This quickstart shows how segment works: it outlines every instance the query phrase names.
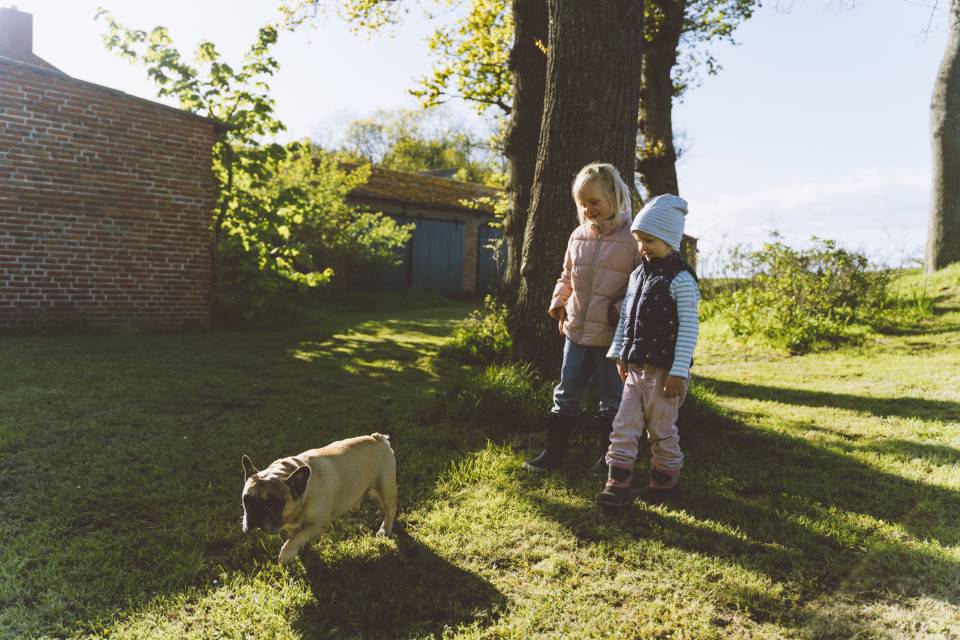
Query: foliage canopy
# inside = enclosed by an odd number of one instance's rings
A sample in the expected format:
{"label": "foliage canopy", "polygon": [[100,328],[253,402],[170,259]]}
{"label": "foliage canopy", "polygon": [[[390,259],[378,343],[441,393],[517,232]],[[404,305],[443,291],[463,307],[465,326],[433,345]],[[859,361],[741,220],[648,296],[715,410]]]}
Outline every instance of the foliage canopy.
{"label": "foliage canopy", "polygon": [[213,42],[199,42],[192,64],[184,60],[165,27],[159,26],[149,31],[127,28],[102,8],[96,16],[106,21],[105,46],[130,61],[142,63],[157,86],[158,97],[175,99],[181,108],[220,122],[221,133],[213,148],[213,167],[217,196],[213,222],[218,300],[232,307],[230,301],[245,301],[255,307],[265,294],[291,284],[307,288],[330,283],[339,264],[346,267],[364,263],[393,260],[394,250],[409,239],[409,229],[380,214],[358,212],[344,202],[348,192],[365,181],[368,174],[361,170],[348,175],[340,171],[335,162],[308,143],[296,142],[283,145],[271,140],[286,128],[275,114],[268,82],[280,66],[269,50],[279,37],[275,24],[262,27],[239,67],[223,62]]}

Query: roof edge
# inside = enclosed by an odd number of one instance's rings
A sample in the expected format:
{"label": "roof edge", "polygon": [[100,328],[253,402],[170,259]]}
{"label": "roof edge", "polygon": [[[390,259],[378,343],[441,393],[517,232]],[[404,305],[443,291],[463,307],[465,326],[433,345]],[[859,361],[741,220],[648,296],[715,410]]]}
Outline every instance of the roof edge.
{"label": "roof edge", "polygon": [[376,200],[385,203],[391,203],[399,205],[405,208],[415,208],[433,211],[453,213],[465,215],[480,216],[495,218],[498,216],[493,212],[480,209],[465,207],[461,205],[454,207],[446,207],[440,205],[409,200],[405,200],[393,197],[384,197],[368,193],[359,193],[355,190],[348,193],[348,198]]}
{"label": "roof edge", "polygon": [[[195,119],[201,120],[211,124],[218,133],[222,133],[230,129],[230,125],[219,120],[191,112],[187,110],[171,106],[163,103],[126,93],[120,90],[70,76],[52,65],[44,67],[6,56],[0,51],[0,63],[24,68],[34,73],[49,76],[115,95],[115,96],[189,116]],[[46,63],[42,58],[36,57],[40,60]]]}

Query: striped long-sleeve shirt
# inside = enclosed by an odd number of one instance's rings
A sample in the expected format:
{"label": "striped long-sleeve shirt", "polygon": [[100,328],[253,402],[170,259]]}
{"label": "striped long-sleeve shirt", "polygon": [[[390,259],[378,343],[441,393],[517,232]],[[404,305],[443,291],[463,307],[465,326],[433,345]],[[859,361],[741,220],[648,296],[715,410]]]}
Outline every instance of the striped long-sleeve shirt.
{"label": "striped long-sleeve shirt", "polygon": [[[699,330],[698,305],[700,297],[698,286],[692,275],[684,270],[675,276],[670,285],[669,292],[676,304],[678,319],[678,330],[673,363],[668,375],[689,378],[689,368],[698,338]],[[629,311],[625,307],[627,300],[624,300],[624,306],[621,310],[620,317],[614,337],[606,357],[618,360],[624,338],[625,330],[624,323]]]}

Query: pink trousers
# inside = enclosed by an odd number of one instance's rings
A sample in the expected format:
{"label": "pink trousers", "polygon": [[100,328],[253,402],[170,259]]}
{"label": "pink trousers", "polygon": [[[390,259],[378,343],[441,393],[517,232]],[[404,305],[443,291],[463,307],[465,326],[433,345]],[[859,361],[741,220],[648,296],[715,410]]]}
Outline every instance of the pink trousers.
{"label": "pink trousers", "polygon": [[679,437],[676,421],[679,408],[685,398],[689,384],[689,378],[684,381],[682,393],[678,397],[667,398],[662,391],[669,372],[665,369],[649,365],[642,366],[630,364],[619,409],[614,420],[610,446],[605,459],[608,464],[632,469],[638,453],[638,442],[645,429],[648,434],[653,469],[664,472],[676,481],[683,464],[684,457],[679,445]]}

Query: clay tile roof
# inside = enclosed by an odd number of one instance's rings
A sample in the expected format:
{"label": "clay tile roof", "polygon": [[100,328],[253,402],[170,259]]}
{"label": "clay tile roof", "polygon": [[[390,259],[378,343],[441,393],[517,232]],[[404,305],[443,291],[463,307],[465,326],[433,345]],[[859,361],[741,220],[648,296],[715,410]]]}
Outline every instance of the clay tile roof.
{"label": "clay tile roof", "polygon": [[[463,204],[463,200],[472,200],[479,197],[495,198],[502,194],[502,190],[477,184],[414,173],[390,170],[373,166],[367,183],[353,190],[350,195],[359,198],[372,198],[465,212],[492,214],[494,209],[491,203],[481,203],[474,209]],[[358,166],[343,164],[343,169],[349,172]]]}

